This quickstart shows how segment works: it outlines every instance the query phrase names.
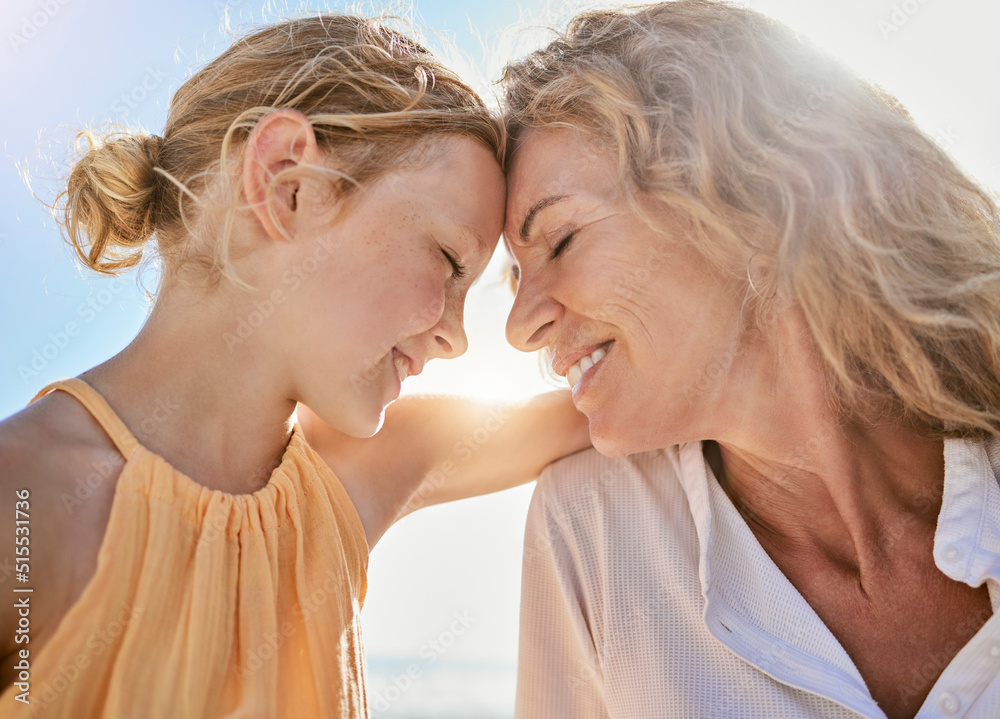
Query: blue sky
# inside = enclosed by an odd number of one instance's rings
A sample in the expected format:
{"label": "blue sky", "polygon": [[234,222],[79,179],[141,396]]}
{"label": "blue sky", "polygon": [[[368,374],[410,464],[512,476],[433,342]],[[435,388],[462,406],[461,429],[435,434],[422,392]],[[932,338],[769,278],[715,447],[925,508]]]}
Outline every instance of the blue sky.
{"label": "blue sky", "polygon": [[[38,151],[56,163],[37,162],[34,183],[44,196],[51,189],[75,127],[114,120],[160,132],[170,95],[190,72],[229,44],[221,29],[223,2],[208,0],[161,3],[115,0],[4,0],[0,15],[0,76],[5,104],[0,123],[0,418],[19,410],[47,381],[77,374],[112,355],[131,341],[146,315],[147,304],[133,274],[119,280],[95,279],[79,270],[43,206],[32,197],[20,174],[26,160]],[[923,127],[984,182],[1000,186],[1000,48],[994,34],[1000,23],[1000,2],[983,0],[757,0],[745,3],[789,23],[898,95]],[[364,615],[367,648],[371,657],[419,658],[421,648],[452,624],[456,613],[466,612],[476,620],[446,659],[510,666],[515,662],[521,537],[530,486],[505,493],[419,512],[392,529],[372,555],[369,597]],[[544,389],[534,358],[511,351],[503,342],[503,324],[510,298],[485,281],[469,298],[466,317],[471,348],[467,356],[453,362],[432,364],[406,391],[452,390],[488,396],[526,395]],[[500,31],[522,16],[520,5],[502,0],[478,4],[424,0],[417,2],[417,22],[441,32],[470,54],[473,66],[485,64],[470,21],[502,55],[508,36]],[[234,21],[260,17],[261,2],[246,0],[228,5]],[[495,79],[499,57],[493,56],[479,74]],[[558,15],[579,4],[568,0],[546,5]],[[543,9],[538,0],[523,0],[521,5],[536,15]],[[310,8],[344,9],[345,5],[313,3]],[[512,679],[508,673],[504,691],[509,705]],[[393,710],[402,717],[404,701]]]}

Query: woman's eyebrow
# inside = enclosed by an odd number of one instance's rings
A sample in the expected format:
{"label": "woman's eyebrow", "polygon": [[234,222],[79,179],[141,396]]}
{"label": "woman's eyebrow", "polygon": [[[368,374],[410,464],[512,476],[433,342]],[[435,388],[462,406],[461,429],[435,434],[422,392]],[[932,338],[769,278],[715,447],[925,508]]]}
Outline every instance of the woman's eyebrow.
{"label": "woman's eyebrow", "polygon": [[554,195],[542,199],[535,203],[527,212],[521,226],[519,234],[522,243],[527,244],[532,225],[537,214],[544,209],[568,198],[568,195]]}

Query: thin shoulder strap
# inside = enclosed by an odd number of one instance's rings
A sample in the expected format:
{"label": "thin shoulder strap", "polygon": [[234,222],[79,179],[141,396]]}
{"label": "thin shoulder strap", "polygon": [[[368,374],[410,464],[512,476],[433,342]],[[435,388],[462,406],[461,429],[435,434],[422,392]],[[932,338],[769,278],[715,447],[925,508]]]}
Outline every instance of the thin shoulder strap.
{"label": "thin shoulder strap", "polygon": [[130,459],[138,444],[136,439],[123,422],[98,392],[83,380],[76,378],[71,378],[58,381],[50,384],[37,393],[31,402],[35,401],[54,390],[62,390],[73,396],[87,409],[106,432],[126,460]]}

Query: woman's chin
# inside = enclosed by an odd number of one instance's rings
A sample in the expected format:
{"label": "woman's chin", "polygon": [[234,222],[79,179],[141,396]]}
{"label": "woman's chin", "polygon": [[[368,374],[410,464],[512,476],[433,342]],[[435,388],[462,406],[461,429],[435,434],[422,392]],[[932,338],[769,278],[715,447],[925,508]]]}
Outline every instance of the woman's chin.
{"label": "woman's chin", "polygon": [[606,414],[598,414],[589,417],[589,430],[591,442],[596,450],[603,455],[612,458],[619,458],[642,452],[657,450],[675,443],[661,431],[651,431],[649,420],[641,420],[636,417],[618,418],[618,422]]}
{"label": "woman's chin", "polygon": [[590,422],[590,438],[595,449],[602,455],[613,458],[620,458],[642,450],[634,448],[634,441],[626,435],[612,431],[606,427],[595,426],[595,421]]}

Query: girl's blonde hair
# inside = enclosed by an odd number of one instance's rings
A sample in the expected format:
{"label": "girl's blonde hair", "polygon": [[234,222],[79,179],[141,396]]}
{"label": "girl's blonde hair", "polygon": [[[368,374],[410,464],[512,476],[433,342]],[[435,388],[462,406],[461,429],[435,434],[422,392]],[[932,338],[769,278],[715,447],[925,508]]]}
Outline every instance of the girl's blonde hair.
{"label": "girl's blonde hair", "polygon": [[[428,139],[446,134],[465,136],[480,142],[503,162],[503,125],[492,116],[476,93],[416,42],[374,19],[327,13],[275,23],[237,40],[231,47],[187,80],[173,96],[163,137],[115,132],[102,137],[91,131],[81,132],[86,150],[72,168],[66,188],[55,204],[68,241],[88,268],[110,275],[136,266],[154,233],[164,260],[198,259],[218,276],[225,275],[231,241],[229,228],[241,185],[232,178],[232,167],[240,167],[242,147],[259,120],[276,109],[295,109],[309,118],[319,146],[334,157],[336,168],[310,168],[323,174],[342,197],[394,168],[425,159]],[[215,223],[207,254],[192,250],[192,220]],[[188,208],[189,201],[202,211],[192,214]]]}
{"label": "girl's blonde hair", "polygon": [[751,316],[761,328],[775,298],[800,307],[824,359],[838,409],[846,416],[869,419],[889,416],[932,436],[1000,436],[1000,218],[993,197],[968,178],[916,124],[893,96],[857,76],[786,27],[750,9],[711,0],[680,0],[625,10],[590,12],[578,16],[554,42],[504,70],[509,160],[525,128],[574,128],[615,153],[626,193],[637,208],[640,195],[683,214],[695,228],[691,241],[707,260],[743,286]]}

